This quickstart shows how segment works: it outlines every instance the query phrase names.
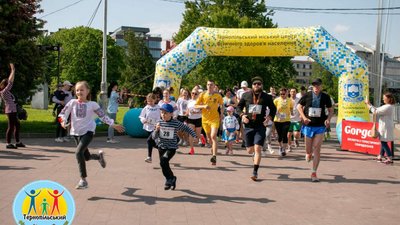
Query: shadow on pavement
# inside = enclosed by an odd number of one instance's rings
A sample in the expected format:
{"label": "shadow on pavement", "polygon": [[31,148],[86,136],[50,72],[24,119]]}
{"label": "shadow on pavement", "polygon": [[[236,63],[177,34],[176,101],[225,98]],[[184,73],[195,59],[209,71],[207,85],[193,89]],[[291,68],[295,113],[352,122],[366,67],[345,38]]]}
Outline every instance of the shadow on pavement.
{"label": "shadow on pavement", "polygon": [[0,170],[25,170],[36,169],[32,167],[24,167],[8,166],[0,166]]}
{"label": "shadow on pavement", "polygon": [[[332,179],[321,179],[320,177],[320,181],[324,183],[347,183],[368,184],[377,184],[381,183],[396,184],[400,184],[400,181],[383,180],[373,179],[348,179],[346,178],[342,175],[338,175],[326,174],[327,176],[331,176],[334,178]],[[275,179],[269,179],[267,180],[274,181],[280,181],[299,182],[305,182],[310,183],[312,179],[308,178],[290,178],[288,174],[275,173],[271,173],[271,174],[279,176]]]}
{"label": "shadow on pavement", "polygon": [[99,197],[95,196],[88,199],[90,201],[109,200],[113,201],[130,202],[143,202],[148,205],[153,205],[157,202],[189,202],[194,203],[205,204],[216,203],[217,201],[221,201],[233,203],[244,204],[247,202],[251,202],[266,203],[275,202],[274,200],[270,200],[266,198],[254,198],[231,196],[225,196],[211,195],[201,194],[187,189],[175,190],[188,194],[171,198],[167,198],[151,196],[139,195],[135,194],[136,191],[140,190],[140,189],[124,187],[128,190],[120,194],[133,199],[121,199],[115,198]]}
{"label": "shadow on pavement", "polygon": [[60,156],[47,156],[35,154],[31,154],[23,152],[11,151],[0,151],[0,158],[7,159],[26,160],[51,160],[48,158],[53,158],[58,157]]}

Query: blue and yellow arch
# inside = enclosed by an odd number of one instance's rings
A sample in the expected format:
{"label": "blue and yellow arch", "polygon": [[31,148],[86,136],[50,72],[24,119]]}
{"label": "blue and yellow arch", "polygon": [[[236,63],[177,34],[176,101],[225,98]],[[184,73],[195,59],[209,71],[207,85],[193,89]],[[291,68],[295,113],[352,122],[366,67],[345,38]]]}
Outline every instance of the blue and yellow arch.
{"label": "blue and yellow arch", "polygon": [[328,33],[323,27],[292,28],[252,29],[230,29],[199,27],[195,31],[176,47],[157,62],[154,82],[154,86],[168,87],[172,86],[175,90],[179,90],[182,77],[208,56],[309,56],[333,74],[339,78],[339,92],[338,101],[339,107],[337,125],[339,140],[341,140],[341,122],[343,119],[365,121],[369,121],[368,111],[363,101],[368,93],[368,73],[367,64],[363,60]]}

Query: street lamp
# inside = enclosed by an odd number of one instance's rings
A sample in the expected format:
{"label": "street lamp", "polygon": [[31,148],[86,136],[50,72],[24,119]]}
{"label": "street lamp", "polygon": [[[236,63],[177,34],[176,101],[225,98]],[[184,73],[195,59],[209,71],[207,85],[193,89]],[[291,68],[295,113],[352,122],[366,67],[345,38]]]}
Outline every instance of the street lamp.
{"label": "street lamp", "polygon": [[103,46],[102,65],[102,77],[100,91],[101,89],[100,96],[100,102],[101,107],[104,111],[106,110],[107,100],[107,0],[105,0],[104,3],[104,19],[103,38]]}

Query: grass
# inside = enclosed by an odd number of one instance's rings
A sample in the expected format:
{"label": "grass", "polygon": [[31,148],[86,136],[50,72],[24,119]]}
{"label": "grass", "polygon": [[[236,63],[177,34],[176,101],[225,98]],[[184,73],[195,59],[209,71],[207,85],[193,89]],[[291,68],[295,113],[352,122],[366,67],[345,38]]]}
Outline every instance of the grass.
{"label": "grass", "polygon": [[[56,126],[55,123],[55,117],[52,116],[53,105],[49,105],[49,109],[45,110],[39,109],[32,109],[30,105],[24,105],[24,110],[25,108],[28,114],[28,119],[25,121],[21,121],[21,133],[55,133]],[[5,114],[0,114],[0,134],[5,134],[8,125],[7,118]],[[128,107],[119,107],[119,110],[117,114],[117,122],[122,123],[123,118],[125,114],[129,109]],[[97,126],[96,132],[104,132],[108,130],[108,125],[102,125]]]}

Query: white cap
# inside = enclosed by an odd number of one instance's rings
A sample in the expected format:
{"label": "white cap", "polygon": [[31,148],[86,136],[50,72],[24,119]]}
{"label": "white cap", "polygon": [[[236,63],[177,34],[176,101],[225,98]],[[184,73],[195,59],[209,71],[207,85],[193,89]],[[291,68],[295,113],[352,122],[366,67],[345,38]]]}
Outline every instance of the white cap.
{"label": "white cap", "polygon": [[69,81],[65,81],[64,80],[63,85],[73,86]]}
{"label": "white cap", "polygon": [[244,87],[248,87],[248,85],[247,81],[242,81],[241,84],[242,89]]}

